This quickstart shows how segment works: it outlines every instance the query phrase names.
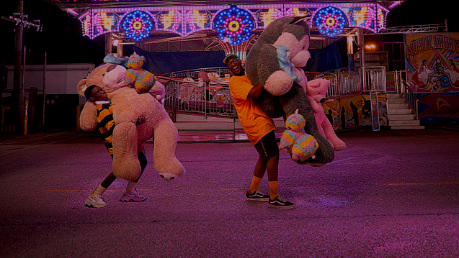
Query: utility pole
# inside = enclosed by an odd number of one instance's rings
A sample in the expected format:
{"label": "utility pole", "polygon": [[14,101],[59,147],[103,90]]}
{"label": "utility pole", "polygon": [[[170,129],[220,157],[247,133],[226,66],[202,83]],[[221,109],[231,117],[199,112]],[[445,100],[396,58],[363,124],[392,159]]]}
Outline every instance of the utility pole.
{"label": "utility pole", "polygon": [[35,20],[31,22],[28,21],[28,16],[24,14],[24,0],[18,0],[17,10],[19,11],[8,18],[2,17],[1,18],[9,21],[15,23],[15,36],[14,59],[14,71],[13,94],[12,93],[13,101],[13,112],[15,119],[15,132],[18,134],[24,132],[25,119],[24,80],[25,62],[24,58],[25,56],[23,42],[23,36],[24,28],[28,28],[32,27],[37,29],[37,33],[43,29],[40,24],[40,20]]}
{"label": "utility pole", "polygon": [[18,10],[20,21],[16,22],[15,35],[14,62],[14,72],[13,95],[13,102],[14,100],[13,108],[14,112],[13,113],[16,119],[15,124],[15,130],[17,134],[23,133],[24,129],[24,91],[23,68],[23,51],[23,35],[24,25],[23,21],[24,13],[24,0],[18,0]]}

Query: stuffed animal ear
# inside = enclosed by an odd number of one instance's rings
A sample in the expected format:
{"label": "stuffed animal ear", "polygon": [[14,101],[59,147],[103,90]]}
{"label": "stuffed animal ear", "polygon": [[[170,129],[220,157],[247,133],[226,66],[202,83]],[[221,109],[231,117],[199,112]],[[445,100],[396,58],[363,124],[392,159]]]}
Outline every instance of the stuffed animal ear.
{"label": "stuffed animal ear", "polygon": [[295,18],[289,23],[294,24],[295,24],[302,21],[307,17],[309,16],[295,16],[297,17],[293,17]]}
{"label": "stuffed animal ear", "polygon": [[77,91],[81,96],[85,96],[84,93],[87,88],[86,81],[87,83],[87,79],[86,78],[81,80],[80,80],[78,84],[77,85]]}

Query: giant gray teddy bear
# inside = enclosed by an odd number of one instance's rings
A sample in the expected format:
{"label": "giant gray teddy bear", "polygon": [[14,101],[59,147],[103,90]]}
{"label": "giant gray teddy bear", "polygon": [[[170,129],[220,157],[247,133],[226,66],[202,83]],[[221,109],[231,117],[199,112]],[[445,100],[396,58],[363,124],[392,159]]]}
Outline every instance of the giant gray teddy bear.
{"label": "giant gray teddy bear", "polygon": [[306,93],[306,85],[330,83],[322,79],[314,80],[308,82],[304,72],[301,68],[305,66],[310,57],[309,48],[310,37],[308,24],[304,21],[304,17],[297,17],[291,16],[277,19],[268,25],[251,49],[246,60],[246,72],[253,85],[261,83],[265,90],[260,98],[255,101],[270,117],[275,118],[294,114],[297,109],[306,121],[305,132],[315,137],[319,145],[314,157],[298,163],[308,164],[312,166],[319,166],[334,160],[334,150],[330,142],[319,133],[311,106]]}

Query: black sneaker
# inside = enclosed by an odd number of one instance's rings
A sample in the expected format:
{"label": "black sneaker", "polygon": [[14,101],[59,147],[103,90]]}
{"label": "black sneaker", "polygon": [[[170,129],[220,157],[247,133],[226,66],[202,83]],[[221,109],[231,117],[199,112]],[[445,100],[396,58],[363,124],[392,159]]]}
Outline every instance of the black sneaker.
{"label": "black sneaker", "polygon": [[257,191],[256,191],[252,194],[246,193],[246,200],[251,201],[269,201],[269,198],[271,198],[267,195],[265,195]]}
{"label": "black sneaker", "polygon": [[278,196],[273,200],[269,199],[269,207],[273,208],[284,209],[290,209],[294,207],[294,203],[292,203],[288,201],[286,201],[279,196]]}

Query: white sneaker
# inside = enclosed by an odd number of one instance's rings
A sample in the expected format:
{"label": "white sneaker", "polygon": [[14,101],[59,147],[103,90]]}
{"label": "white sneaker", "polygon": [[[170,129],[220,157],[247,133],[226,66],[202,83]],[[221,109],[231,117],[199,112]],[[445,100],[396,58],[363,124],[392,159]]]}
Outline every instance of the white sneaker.
{"label": "white sneaker", "polygon": [[85,201],[85,206],[92,208],[96,208],[105,207],[106,205],[106,203],[101,195],[97,195],[93,196],[89,196]]}
{"label": "white sneaker", "polygon": [[146,197],[145,197],[141,195],[136,191],[132,191],[130,192],[125,192],[120,199],[120,201],[125,202],[142,202],[146,200]]}

